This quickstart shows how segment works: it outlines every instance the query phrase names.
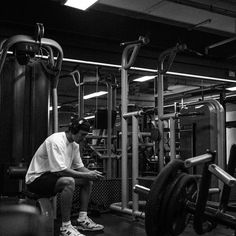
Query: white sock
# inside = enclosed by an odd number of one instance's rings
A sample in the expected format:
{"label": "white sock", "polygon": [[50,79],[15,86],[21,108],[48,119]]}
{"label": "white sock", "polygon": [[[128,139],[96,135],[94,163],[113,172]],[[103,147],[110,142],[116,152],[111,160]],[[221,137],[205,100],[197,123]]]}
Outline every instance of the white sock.
{"label": "white sock", "polygon": [[71,221],[67,221],[69,222],[62,222],[62,227],[69,227],[67,226],[71,225]]}
{"label": "white sock", "polygon": [[79,213],[79,217],[77,218],[82,219],[87,217],[87,212],[86,211],[82,211],[80,212]]}

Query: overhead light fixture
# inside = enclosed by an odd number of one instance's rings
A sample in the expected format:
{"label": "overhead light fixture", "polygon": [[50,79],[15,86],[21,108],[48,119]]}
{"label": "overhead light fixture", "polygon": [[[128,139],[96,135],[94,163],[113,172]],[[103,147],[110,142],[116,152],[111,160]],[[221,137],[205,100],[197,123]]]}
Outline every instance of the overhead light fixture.
{"label": "overhead light fixture", "polygon": [[78,9],[82,10],[86,10],[88,8],[96,2],[99,0],[67,0],[64,5]]}
{"label": "overhead light fixture", "polygon": [[104,95],[108,93],[107,91],[101,91],[97,92],[86,95],[83,97],[84,99],[85,100],[96,97]]}
{"label": "overhead light fixture", "polygon": [[232,87],[226,88],[227,90],[232,91],[236,91],[236,86]]}
{"label": "overhead light fixture", "polygon": [[140,82],[143,82],[154,79],[156,76],[144,76],[137,78],[132,81]]}
{"label": "overhead light fixture", "polygon": [[[186,77],[201,79],[208,80],[218,81],[223,82],[227,82],[236,83],[236,81],[234,80],[222,78],[213,77],[209,76],[198,75],[194,74],[183,73],[167,71],[166,74],[179,76]],[[154,76],[145,76],[132,80],[138,82],[142,82],[153,79],[156,77]],[[145,68],[131,67],[131,69],[142,71],[152,72],[157,73],[157,70],[147,69]]]}
{"label": "overhead light fixture", "polygon": [[[53,109],[53,107],[51,105],[49,108],[49,111],[52,111]],[[57,106],[58,109],[62,107],[61,106]]]}
{"label": "overhead light fixture", "polygon": [[91,116],[84,117],[84,119],[88,120],[96,118],[95,117],[95,115],[91,115]]}

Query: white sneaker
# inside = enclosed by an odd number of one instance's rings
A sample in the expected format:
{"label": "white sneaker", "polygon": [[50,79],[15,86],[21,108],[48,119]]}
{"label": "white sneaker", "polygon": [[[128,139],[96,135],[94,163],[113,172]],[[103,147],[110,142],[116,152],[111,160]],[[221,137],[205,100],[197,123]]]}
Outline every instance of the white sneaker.
{"label": "white sneaker", "polygon": [[99,224],[97,224],[90,219],[89,217],[84,217],[86,218],[77,219],[77,223],[76,228],[80,229],[78,230],[87,231],[99,231],[104,229],[104,226]]}
{"label": "white sneaker", "polygon": [[70,224],[69,226],[64,227],[60,227],[60,236],[85,236],[85,235],[80,233],[74,226]]}

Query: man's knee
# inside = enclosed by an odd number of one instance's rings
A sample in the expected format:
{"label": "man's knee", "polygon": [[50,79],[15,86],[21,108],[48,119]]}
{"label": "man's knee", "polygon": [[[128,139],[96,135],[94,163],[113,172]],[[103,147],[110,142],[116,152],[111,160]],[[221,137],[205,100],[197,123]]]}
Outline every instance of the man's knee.
{"label": "man's knee", "polygon": [[75,187],[75,181],[73,177],[62,177],[58,179],[57,182],[56,186],[57,190],[61,191],[65,189],[65,188],[69,188],[72,191],[74,191]]}
{"label": "man's knee", "polygon": [[76,184],[78,184],[80,186],[92,187],[93,185],[93,181],[85,179],[77,179]]}
{"label": "man's knee", "polygon": [[92,188],[93,184],[93,181],[88,181],[88,186]]}
{"label": "man's knee", "polygon": [[83,183],[85,184],[81,186],[83,187],[89,191],[91,191],[92,190],[93,182],[94,181],[88,180]]}

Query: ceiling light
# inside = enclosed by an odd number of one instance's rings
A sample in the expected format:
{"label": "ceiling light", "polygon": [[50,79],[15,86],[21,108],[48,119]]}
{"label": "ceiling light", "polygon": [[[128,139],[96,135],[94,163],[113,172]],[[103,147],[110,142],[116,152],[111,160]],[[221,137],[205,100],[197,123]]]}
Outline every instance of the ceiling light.
{"label": "ceiling light", "polygon": [[143,82],[154,79],[156,76],[144,76],[137,78],[132,81],[140,82]]}
{"label": "ceiling light", "polygon": [[82,10],[85,10],[96,2],[98,0],[67,0],[65,4],[64,5],[75,8]]}
{"label": "ceiling light", "polygon": [[[53,107],[51,105],[49,108],[49,111],[52,111],[53,109]],[[62,107],[61,106],[57,106],[58,109]]]}
{"label": "ceiling light", "polygon": [[95,115],[91,115],[91,116],[84,117],[84,119],[88,120],[91,119],[95,118]]}
{"label": "ceiling light", "polygon": [[227,88],[226,89],[230,91],[236,91],[236,85],[235,87],[231,87]]}
{"label": "ceiling light", "polygon": [[84,98],[83,96],[84,100],[89,99],[95,97],[101,96],[106,94],[109,92],[105,91],[101,91],[93,93],[92,93],[84,96]]}

